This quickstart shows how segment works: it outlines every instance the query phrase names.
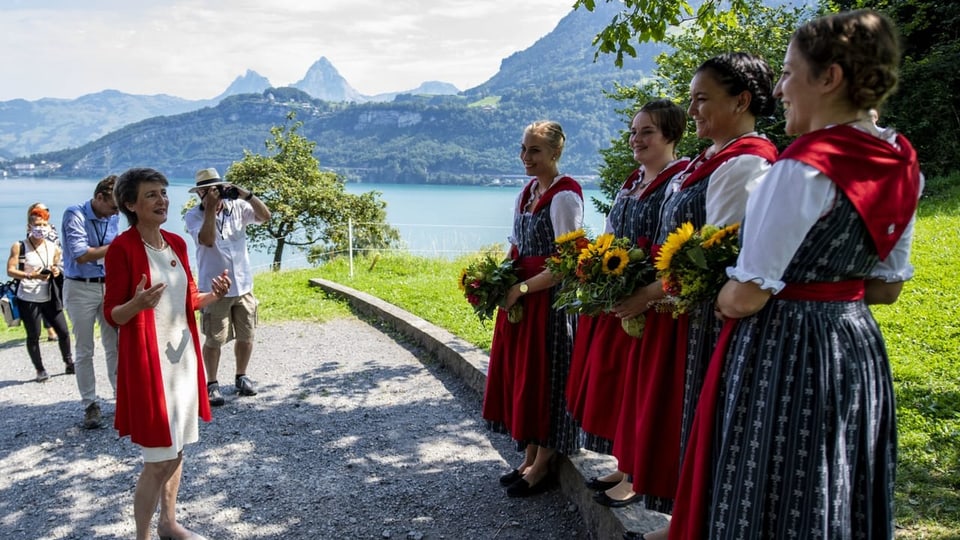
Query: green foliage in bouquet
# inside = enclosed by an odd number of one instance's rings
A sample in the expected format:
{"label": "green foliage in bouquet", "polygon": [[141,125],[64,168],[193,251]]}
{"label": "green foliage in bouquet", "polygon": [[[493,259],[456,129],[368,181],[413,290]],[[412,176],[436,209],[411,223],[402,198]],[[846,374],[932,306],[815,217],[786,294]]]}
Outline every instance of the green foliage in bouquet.
{"label": "green foliage in bouquet", "polygon": [[739,253],[738,224],[722,227],[707,224],[697,231],[691,222],[686,222],[669,235],[662,246],[655,263],[658,278],[662,280],[667,298],[656,307],[664,311],[671,311],[675,316],[687,312],[694,306],[717,295],[727,280],[726,268],[735,264]]}
{"label": "green foliage in bouquet", "polygon": [[[517,283],[519,279],[512,259],[501,260],[488,253],[469,264],[460,271],[459,288],[473,308],[474,312],[481,321],[492,319],[497,308],[503,306],[509,289],[513,285]],[[508,319],[514,323],[519,322],[522,318],[522,306],[519,301],[511,307],[508,313]]]}

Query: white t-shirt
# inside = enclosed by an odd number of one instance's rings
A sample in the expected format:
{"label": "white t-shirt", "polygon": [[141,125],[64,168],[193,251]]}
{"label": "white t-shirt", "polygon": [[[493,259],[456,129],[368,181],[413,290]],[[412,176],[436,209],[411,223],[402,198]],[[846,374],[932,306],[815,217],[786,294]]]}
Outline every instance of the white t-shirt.
{"label": "white t-shirt", "polygon": [[222,207],[215,216],[216,238],[214,247],[208,247],[201,244],[198,237],[204,218],[204,212],[197,206],[188,211],[184,218],[187,230],[197,244],[197,262],[198,268],[197,287],[202,292],[210,292],[212,280],[227,268],[232,283],[226,296],[231,297],[241,296],[253,290],[253,276],[246,244],[246,225],[263,223],[256,219],[254,210],[248,202],[241,200],[224,200]]}
{"label": "white t-shirt", "polygon": [[[24,253],[24,271],[29,274],[38,272],[45,268],[52,268],[56,259],[56,253],[59,248],[54,243],[44,239],[42,243],[35,248],[29,239],[23,241]],[[17,290],[17,297],[28,302],[44,303],[50,300],[50,286],[48,280],[38,279],[22,279]]]}

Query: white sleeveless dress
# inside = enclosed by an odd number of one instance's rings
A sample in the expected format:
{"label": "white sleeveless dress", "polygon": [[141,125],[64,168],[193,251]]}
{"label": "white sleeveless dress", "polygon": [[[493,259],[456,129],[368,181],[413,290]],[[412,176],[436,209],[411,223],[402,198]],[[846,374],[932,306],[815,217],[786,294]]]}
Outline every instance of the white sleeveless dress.
{"label": "white sleeveless dress", "polygon": [[154,311],[158,350],[172,446],[164,448],[141,448],[145,462],[157,462],[175,459],[185,445],[199,440],[198,427],[199,401],[197,379],[198,360],[188,324],[186,308],[187,280],[183,265],[168,245],[160,251],[146,245],[151,275],[151,283],[166,283],[167,287]]}

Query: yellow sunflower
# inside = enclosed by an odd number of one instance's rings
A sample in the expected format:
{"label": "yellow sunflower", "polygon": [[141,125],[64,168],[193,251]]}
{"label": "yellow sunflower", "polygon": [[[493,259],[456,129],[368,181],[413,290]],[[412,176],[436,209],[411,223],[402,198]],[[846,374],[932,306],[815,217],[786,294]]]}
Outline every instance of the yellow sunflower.
{"label": "yellow sunflower", "polygon": [[458,282],[458,286],[461,291],[464,292],[466,291],[467,268],[463,268],[460,272],[460,276]]}
{"label": "yellow sunflower", "polygon": [[577,256],[578,265],[584,264],[592,259],[593,255],[590,249],[585,249],[580,251],[580,252]]}
{"label": "yellow sunflower", "polygon": [[574,241],[579,238],[585,237],[586,235],[585,231],[581,228],[564,234],[556,238],[555,243],[562,244],[568,242]]}
{"label": "yellow sunflower", "polygon": [[615,238],[612,233],[606,233],[598,236],[594,242],[588,246],[589,250],[598,255],[602,255],[609,249]]}
{"label": "yellow sunflower", "polygon": [[694,225],[690,222],[686,222],[673,232],[669,234],[662,246],[655,262],[655,268],[660,271],[665,271],[669,269],[671,261],[675,253],[679,251],[682,247],[694,234]]}
{"label": "yellow sunflower", "polygon": [[723,228],[715,232],[706,240],[702,244],[703,247],[708,249],[716,244],[720,243],[725,238],[736,233],[739,228],[739,222]]}
{"label": "yellow sunflower", "polygon": [[603,256],[603,261],[602,272],[606,274],[615,275],[621,275],[626,268],[629,262],[629,255],[627,250],[618,247],[614,247],[605,252]]}

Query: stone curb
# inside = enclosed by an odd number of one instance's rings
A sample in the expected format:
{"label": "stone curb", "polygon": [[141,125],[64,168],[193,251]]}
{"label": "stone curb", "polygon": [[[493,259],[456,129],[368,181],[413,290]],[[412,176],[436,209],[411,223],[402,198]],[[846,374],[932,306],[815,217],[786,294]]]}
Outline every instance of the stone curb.
{"label": "stone curb", "polygon": [[[344,297],[356,311],[363,315],[381,320],[416,343],[454,372],[471,388],[482,396],[484,391],[489,357],[486,353],[453,334],[378,298],[335,282],[316,278],[309,280],[309,286],[323,289],[326,293]],[[587,451],[560,460],[559,479],[562,491],[579,509],[587,529],[595,539],[620,539],[626,530],[647,531],[658,529],[667,523],[668,517],[636,505],[625,508],[613,509],[597,504],[592,499],[594,493],[585,486],[585,479],[611,472],[615,466],[613,458]]]}

